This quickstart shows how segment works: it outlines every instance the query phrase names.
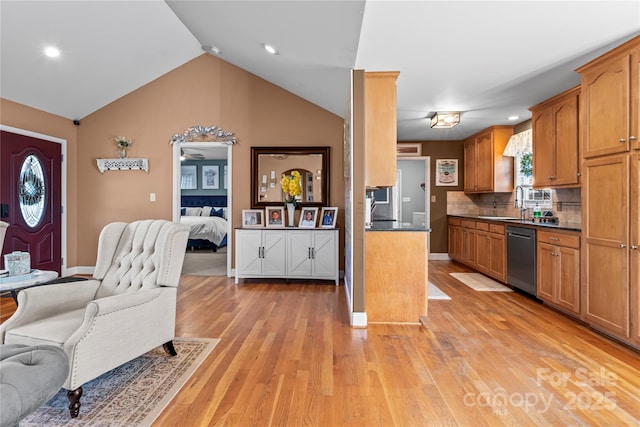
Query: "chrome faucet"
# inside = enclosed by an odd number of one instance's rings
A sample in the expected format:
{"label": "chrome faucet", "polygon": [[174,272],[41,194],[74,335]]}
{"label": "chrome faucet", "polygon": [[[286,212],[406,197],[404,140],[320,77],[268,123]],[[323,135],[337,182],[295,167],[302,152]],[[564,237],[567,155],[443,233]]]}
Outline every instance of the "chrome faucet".
{"label": "chrome faucet", "polygon": [[[515,189],[514,196],[514,206],[515,208],[520,210],[520,218],[521,220],[525,220],[525,214],[527,210],[528,209],[524,207],[524,189],[521,185],[517,185]],[[518,199],[518,195],[520,195],[520,199]]]}

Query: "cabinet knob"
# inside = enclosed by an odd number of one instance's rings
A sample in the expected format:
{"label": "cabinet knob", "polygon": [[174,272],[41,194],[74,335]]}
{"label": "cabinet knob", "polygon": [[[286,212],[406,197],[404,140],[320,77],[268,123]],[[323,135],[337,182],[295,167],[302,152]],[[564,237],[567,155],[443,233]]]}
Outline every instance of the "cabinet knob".
{"label": "cabinet knob", "polygon": [[560,239],[556,237],[549,237],[549,240],[559,241]]}
{"label": "cabinet knob", "polygon": [[625,143],[626,141],[626,139],[624,138],[620,138],[619,141],[621,143]]}
{"label": "cabinet knob", "polygon": [[630,246],[631,250],[637,250],[638,246],[636,245],[632,245]]}
{"label": "cabinet knob", "polygon": [[632,135],[628,138],[632,141],[638,140],[637,139],[637,137],[633,135]]}
{"label": "cabinet knob", "polygon": [[619,247],[623,249],[626,248],[626,244],[621,243],[619,246]]}

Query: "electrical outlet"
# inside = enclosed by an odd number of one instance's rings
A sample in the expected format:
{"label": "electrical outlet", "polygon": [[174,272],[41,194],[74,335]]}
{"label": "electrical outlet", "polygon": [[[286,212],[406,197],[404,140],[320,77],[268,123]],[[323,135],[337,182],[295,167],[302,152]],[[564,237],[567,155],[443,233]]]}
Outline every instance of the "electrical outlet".
{"label": "electrical outlet", "polygon": [[431,203],[436,203],[436,197],[437,196],[433,195],[431,197]]}
{"label": "electrical outlet", "polygon": [[151,202],[155,202],[156,200],[156,193],[150,193],[150,200]]}

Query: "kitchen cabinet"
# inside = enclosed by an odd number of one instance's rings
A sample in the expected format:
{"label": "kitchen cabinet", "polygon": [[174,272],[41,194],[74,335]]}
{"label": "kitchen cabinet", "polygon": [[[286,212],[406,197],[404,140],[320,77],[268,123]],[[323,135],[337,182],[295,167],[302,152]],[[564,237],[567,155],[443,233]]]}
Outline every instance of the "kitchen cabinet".
{"label": "kitchen cabinet", "polygon": [[640,153],[637,138],[640,119],[639,75],[640,37],[636,37],[578,69],[581,75],[581,117],[583,166],[582,175],[582,221],[583,235],[581,259],[581,272],[583,287],[581,291],[581,318],[592,326],[629,343],[640,346],[639,271],[638,248],[640,244],[638,198]]}
{"label": "kitchen cabinet", "polygon": [[448,218],[448,251],[449,257],[455,260],[462,261],[462,241],[463,243],[461,221],[459,218]]}
{"label": "kitchen cabinet", "polygon": [[338,229],[255,229],[244,228],[236,230],[236,268],[235,283],[237,284],[240,278],[277,278],[334,280],[336,285],[339,285],[338,242]]}
{"label": "kitchen cabinet", "polygon": [[476,268],[480,271],[502,282],[506,282],[506,246],[505,229],[504,225],[477,221],[476,224]]}
{"label": "kitchen cabinet", "polygon": [[494,126],[478,133],[466,139],[464,143],[464,193],[513,192],[513,158],[502,155],[510,137],[513,133],[513,126]]}
{"label": "kitchen cabinet", "polygon": [[399,72],[365,72],[364,79],[365,153],[365,185],[368,188],[395,186],[396,176],[397,140],[396,82]]}
{"label": "kitchen cabinet", "polygon": [[615,154],[627,152],[631,149],[640,149],[638,138],[638,125],[640,114],[637,107],[639,86],[638,65],[640,54],[640,36],[630,41],[577,69],[581,76],[581,125],[583,140],[582,154],[584,158]]}
{"label": "kitchen cabinet", "polygon": [[428,252],[428,233],[423,231],[367,231],[366,236],[366,248],[365,252],[366,262],[365,274],[366,286],[366,302],[367,322],[372,323],[401,323],[420,324],[420,317],[427,315]]}
{"label": "kitchen cabinet", "polygon": [[576,187],[580,185],[579,164],[579,101],[580,87],[578,86],[530,108],[532,115],[533,178],[533,186],[537,188],[558,187]]}
{"label": "kitchen cabinet", "polygon": [[476,263],[476,222],[471,220],[461,220],[462,242],[460,256],[462,262],[470,266],[475,267]]}
{"label": "kitchen cabinet", "polygon": [[578,233],[541,231],[537,232],[537,280],[536,289],[538,298],[574,316],[580,315],[580,237]]}

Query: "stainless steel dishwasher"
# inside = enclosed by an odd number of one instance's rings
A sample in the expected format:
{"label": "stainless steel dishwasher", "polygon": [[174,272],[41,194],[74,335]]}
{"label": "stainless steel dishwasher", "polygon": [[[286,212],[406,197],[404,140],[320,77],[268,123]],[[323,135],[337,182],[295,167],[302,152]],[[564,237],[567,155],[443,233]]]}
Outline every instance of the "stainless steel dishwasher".
{"label": "stainless steel dishwasher", "polygon": [[536,296],[536,229],[511,226],[507,226],[507,283],[533,296]]}

